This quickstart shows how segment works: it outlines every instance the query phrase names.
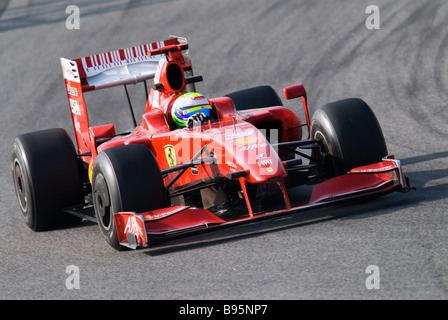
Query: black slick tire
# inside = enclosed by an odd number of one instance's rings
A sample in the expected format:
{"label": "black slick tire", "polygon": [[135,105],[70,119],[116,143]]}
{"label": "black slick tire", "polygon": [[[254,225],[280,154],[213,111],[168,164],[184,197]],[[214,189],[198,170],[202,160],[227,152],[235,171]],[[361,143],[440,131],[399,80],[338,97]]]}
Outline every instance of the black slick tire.
{"label": "black slick tire", "polygon": [[144,145],[131,145],[114,147],[100,152],[95,161],[92,172],[92,194],[96,218],[100,229],[105,239],[114,249],[121,250],[126,249],[119,244],[113,214],[119,212],[133,212],[140,213],[169,206],[169,201],[166,188],[165,188],[159,167],[155,158],[151,151]]}
{"label": "black slick tire", "polygon": [[356,98],[352,98],[334,102],[324,105],[315,111],[311,121],[311,138],[322,141],[325,148],[327,169],[327,173],[329,177],[341,175],[356,167],[365,165],[381,161],[383,157],[387,155],[387,149],[383,134],[380,126],[375,115],[371,109],[363,100]]}
{"label": "black slick tire", "polygon": [[72,142],[66,131],[62,129],[56,128],[19,135],[14,141],[11,154],[11,167],[16,195],[26,224],[34,231],[42,231],[71,225],[79,223],[82,219],[63,212],[62,209],[84,203],[84,199],[79,160]]}
{"label": "black slick tire", "polygon": [[241,111],[250,109],[277,106],[284,106],[280,98],[273,88],[269,86],[260,86],[233,92],[225,96],[231,98],[234,104],[236,109]]}

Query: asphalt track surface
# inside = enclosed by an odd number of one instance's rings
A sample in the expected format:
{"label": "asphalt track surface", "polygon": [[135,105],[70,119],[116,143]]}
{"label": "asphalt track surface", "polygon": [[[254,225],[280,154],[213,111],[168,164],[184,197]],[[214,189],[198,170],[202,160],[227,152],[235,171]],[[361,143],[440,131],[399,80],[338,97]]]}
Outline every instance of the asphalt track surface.
{"label": "asphalt track surface", "polygon": [[[448,293],[448,169],[448,3],[444,0],[419,1],[339,0],[220,1],[216,0],[128,1],[120,0],[86,1],[17,1],[0,3],[0,158],[0,299],[9,299],[354,299],[448,299]],[[306,87],[311,111],[326,103],[349,97],[361,97],[372,107],[382,127],[390,153],[401,159],[406,172],[417,191],[405,194],[397,193],[358,205],[334,207],[195,236],[136,251],[116,252],[103,240],[97,225],[86,221],[77,227],[38,233],[29,230],[22,219],[14,193],[10,169],[10,150],[14,137],[22,133],[59,126],[73,135],[59,57],[73,58],[164,39],[171,33],[189,39],[191,57],[196,74],[205,76],[196,89],[210,98],[244,88],[268,83],[279,92],[286,86],[301,83]],[[131,127],[123,89],[117,88],[86,94],[86,100],[92,124],[115,122],[119,130]],[[80,8],[80,30],[67,30],[65,9],[72,3]],[[373,4],[380,8],[380,30],[366,29],[366,7]],[[80,288],[68,290],[66,268],[71,265],[80,267]],[[380,272],[380,289],[368,289],[366,267],[376,265]],[[130,87],[134,105],[143,107],[145,99],[143,88]],[[296,107],[296,103],[284,102],[287,106]]]}

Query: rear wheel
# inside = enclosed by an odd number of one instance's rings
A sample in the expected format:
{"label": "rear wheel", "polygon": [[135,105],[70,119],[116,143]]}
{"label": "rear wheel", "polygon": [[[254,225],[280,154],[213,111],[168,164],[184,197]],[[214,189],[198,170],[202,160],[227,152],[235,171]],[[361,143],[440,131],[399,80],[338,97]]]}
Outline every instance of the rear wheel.
{"label": "rear wheel", "polygon": [[96,158],[92,173],[92,190],[93,200],[97,221],[100,229],[107,242],[114,248],[118,250],[125,249],[119,244],[113,215],[114,213],[128,211],[139,213],[169,206],[169,200],[157,162],[151,151],[146,147],[142,145],[129,145],[116,147],[104,150]]}
{"label": "rear wheel", "polygon": [[282,102],[278,95],[272,87],[268,86],[260,86],[233,92],[225,96],[231,98],[237,110],[245,110],[257,108],[261,108],[275,106],[283,106]]}
{"label": "rear wheel", "polygon": [[387,155],[387,149],[383,134],[380,126],[375,115],[368,105],[361,99],[352,98],[334,102],[324,105],[315,112],[312,118],[311,125],[311,138],[322,141],[324,146],[323,155],[327,166],[327,175],[330,177],[341,175],[356,167],[365,165],[381,161],[383,157]]}
{"label": "rear wheel", "polygon": [[30,228],[36,232],[79,223],[82,219],[63,212],[61,209],[84,203],[84,198],[80,171],[80,164],[70,137],[64,129],[49,129],[20,135],[15,139],[11,154],[11,166],[16,195],[25,221]]}
{"label": "rear wheel", "polygon": [[[231,98],[235,106],[236,110],[243,111],[252,109],[256,109],[279,106],[284,106],[280,98],[273,88],[269,86],[259,86],[234,92],[225,96]],[[256,127],[263,132],[268,141],[271,141],[271,135],[280,141],[281,139],[281,124],[277,122],[265,121],[264,122],[256,124]],[[292,158],[294,154],[281,148],[279,150],[282,160],[286,160]]]}

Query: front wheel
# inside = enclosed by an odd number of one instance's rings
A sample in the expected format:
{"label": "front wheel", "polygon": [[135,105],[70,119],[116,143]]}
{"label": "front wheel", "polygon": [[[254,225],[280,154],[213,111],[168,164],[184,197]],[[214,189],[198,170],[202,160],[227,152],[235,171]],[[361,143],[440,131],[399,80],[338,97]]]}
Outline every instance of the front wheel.
{"label": "front wheel", "polygon": [[167,191],[164,185],[160,170],[155,158],[151,151],[146,147],[142,145],[129,145],[116,147],[104,150],[98,156],[95,161],[92,172],[92,193],[95,212],[97,221],[100,229],[107,242],[115,249],[120,250],[124,248],[119,243],[113,213],[130,211],[138,213],[158,209],[169,206],[169,201]]}
{"label": "front wheel", "polygon": [[375,115],[371,109],[363,100],[355,98],[351,98],[327,104],[317,109],[312,118],[310,131],[311,138],[322,141],[324,147],[321,154],[316,157],[324,157],[327,170],[328,177],[332,177],[344,174],[356,167],[379,162],[388,154],[386,145],[382,131]]}

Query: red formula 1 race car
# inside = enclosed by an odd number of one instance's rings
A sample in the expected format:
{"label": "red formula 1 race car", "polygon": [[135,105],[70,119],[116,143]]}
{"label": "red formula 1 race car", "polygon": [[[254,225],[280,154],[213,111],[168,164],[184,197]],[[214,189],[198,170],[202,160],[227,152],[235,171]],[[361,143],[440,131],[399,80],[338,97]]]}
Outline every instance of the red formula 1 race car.
{"label": "red formula 1 race car", "polygon": [[[292,110],[283,106],[279,97],[270,86],[249,88],[209,100],[195,92],[195,84],[203,78],[194,74],[188,53],[188,44],[184,38],[172,37],[168,40],[71,60],[61,58],[61,62],[76,140],[76,148],[65,129],[51,129],[19,135],[14,141],[11,158],[13,177],[20,208],[29,227],[37,231],[73,224],[85,219],[97,222],[108,243],[115,249],[145,247],[153,240],[167,239],[179,235],[231,226],[344,202],[383,195],[395,191],[405,192],[410,189],[408,180],[402,172],[400,162],[388,154],[380,125],[368,105],[360,99],[348,99],[327,104],[317,109],[310,119],[308,112],[306,91],[302,85],[294,85],[283,89],[286,100],[300,98],[304,108],[304,122]],[[121,85],[144,82],[148,100],[139,125],[129,104],[134,123],[132,130],[118,133],[112,123],[90,127],[84,97],[85,92]],[[299,185],[312,185],[312,191],[305,202],[298,204],[291,200],[289,189]],[[273,195],[282,201],[275,206],[262,202]],[[153,83],[148,93],[146,82],[150,78]],[[302,136],[303,131],[309,136],[305,140]]]}

